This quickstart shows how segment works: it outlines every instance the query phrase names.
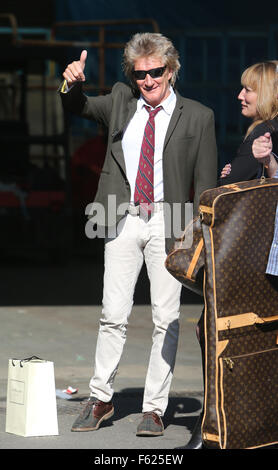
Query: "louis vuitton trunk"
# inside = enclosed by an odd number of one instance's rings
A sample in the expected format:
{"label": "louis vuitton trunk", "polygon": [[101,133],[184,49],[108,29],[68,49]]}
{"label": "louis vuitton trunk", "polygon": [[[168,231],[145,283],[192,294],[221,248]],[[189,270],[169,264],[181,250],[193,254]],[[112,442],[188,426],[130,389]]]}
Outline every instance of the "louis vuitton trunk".
{"label": "louis vuitton trunk", "polygon": [[206,354],[204,406],[204,416],[202,424],[202,434],[205,445],[212,448],[231,449],[254,448],[271,445],[278,442],[278,294],[276,278],[265,274],[266,267],[273,236],[276,210],[278,199],[278,179],[261,179],[216,188],[203,192],[200,199],[200,212],[205,254],[204,290],[205,310],[204,316],[205,328],[205,346]]}

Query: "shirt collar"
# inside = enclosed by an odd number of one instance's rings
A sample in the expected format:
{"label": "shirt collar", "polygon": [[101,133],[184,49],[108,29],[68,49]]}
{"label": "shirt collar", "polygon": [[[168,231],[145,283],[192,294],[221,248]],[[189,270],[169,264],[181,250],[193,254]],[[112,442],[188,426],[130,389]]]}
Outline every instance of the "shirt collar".
{"label": "shirt collar", "polygon": [[[168,97],[164,100],[160,106],[162,106],[165,112],[170,115],[174,108],[176,103],[176,95],[171,85],[170,87],[170,93]],[[140,97],[137,102],[137,112],[140,112],[143,108],[146,104],[147,105],[149,106],[144,99],[142,95],[140,95]]]}

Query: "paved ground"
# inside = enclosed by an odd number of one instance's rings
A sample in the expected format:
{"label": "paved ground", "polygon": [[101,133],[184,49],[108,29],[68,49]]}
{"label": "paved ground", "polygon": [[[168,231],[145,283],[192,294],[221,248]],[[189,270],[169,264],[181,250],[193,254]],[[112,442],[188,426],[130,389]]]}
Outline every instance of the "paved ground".
{"label": "paved ground", "polygon": [[[188,443],[202,405],[203,393],[200,353],[195,333],[196,324],[203,309],[199,298],[184,290],[182,300],[179,346],[167,413],[164,419],[165,432],[163,437],[148,438],[135,436],[137,425],[140,420],[144,381],[151,344],[152,326],[145,270],[139,280],[135,298],[135,305],[130,319],[126,345],[115,384],[115,416],[96,432],[72,433],[70,428],[88,394],[88,382],[92,372],[92,364],[97,334],[102,292],[102,266],[97,255],[95,260],[90,257],[86,260],[75,259],[65,266],[53,266],[47,263],[26,260],[6,259],[0,264],[0,318],[1,322],[0,335],[1,352],[0,357],[0,449],[12,457],[14,463],[22,463],[22,454],[26,463],[43,461],[34,451],[44,452],[43,462],[63,466],[76,463],[111,464],[122,467],[135,464],[185,464],[185,450],[178,449]],[[8,362],[9,358],[24,358],[34,355],[54,362],[56,390],[71,386],[80,390],[72,401],[57,398],[58,436],[42,437],[23,437],[5,432]],[[206,451],[194,455],[194,462],[209,458]],[[228,451],[218,451],[217,456],[232,458]],[[251,455],[243,453],[240,457],[242,462],[246,455],[250,464]],[[183,458],[179,461],[173,461],[177,455]],[[209,451],[209,457],[214,457],[215,452]]]}
{"label": "paved ground", "polygon": [[[202,403],[202,386],[199,349],[195,335],[195,326],[201,310],[201,305],[182,305],[181,332],[175,372],[167,414],[165,418],[165,433],[163,437],[149,438],[135,437],[136,428],[141,416],[141,406],[144,381],[151,342],[152,327],[149,306],[135,305],[130,322],[126,346],[115,384],[115,414],[112,420],[96,432],[84,433],[71,433],[70,427],[81,406],[81,402],[88,396],[88,381],[92,371],[91,365],[96,339],[100,306],[4,306],[0,308],[1,326],[0,389],[0,449],[165,449],[174,449],[185,444],[189,439]],[[47,437],[25,438],[5,432],[6,394],[8,366],[8,358],[24,358],[34,355],[54,362],[56,389],[66,389],[69,385],[80,390],[73,401],[57,398],[57,408],[59,428],[59,436]]]}

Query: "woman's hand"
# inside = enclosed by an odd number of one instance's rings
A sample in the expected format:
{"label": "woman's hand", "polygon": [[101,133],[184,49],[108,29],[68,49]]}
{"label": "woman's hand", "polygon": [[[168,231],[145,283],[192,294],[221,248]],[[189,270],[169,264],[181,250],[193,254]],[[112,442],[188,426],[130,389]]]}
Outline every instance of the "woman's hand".
{"label": "woman's hand", "polygon": [[223,178],[227,176],[231,171],[231,164],[229,163],[225,165],[221,172],[221,173],[220,177]]}
{"label": "woman's hand", "polygon": [[266,166],[269,165],[271,159],[272,145],[272,141],[271,136],[269,132],[268,132],[253,141],[252,148],[253,156],[261,163]]}
{"label": "woman's hand", "polygon": [[253,141],[252,148],[253,156],[262,164],[264,165],[267,170],[268,177],[272,178],[275,176],[278,168],[278,164],[272,152],[273,145],[272,144],[271,134],[268,132]]}

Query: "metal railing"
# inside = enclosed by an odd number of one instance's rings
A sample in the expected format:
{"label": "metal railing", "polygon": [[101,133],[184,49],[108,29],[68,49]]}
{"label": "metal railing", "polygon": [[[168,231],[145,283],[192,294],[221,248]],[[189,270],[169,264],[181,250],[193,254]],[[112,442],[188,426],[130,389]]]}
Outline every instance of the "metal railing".
{"label": "metal railing", "polygon": [[[93,89],[98,89],[99,93],[109,90],[110,86],[106,84],[106,74],[105,70],[106,60],[106,52],[110,49],[123,49],[127,40],[110,40],[106,37],[112,33],[115,35],[126,37],[129,32],[135,33],[134,26],[137,26],[136,32],[142,25],[147,26],[154,32],[159,32],[159,27],[156,21],[152,19],[134,19],[95,21],[66,21],[54,23],[51,29],[47,34],[48,37],[43,37],[42,39],[34,38],[26,38],[26,35],[46,34],[46,30],[35,28],[18,28],[16,18],[12,14],[0,16],[10,21],[10,27],[0,28],[0,34],[2,34],[10,32],[12,45],[26,47],[30,46],[34,47],[73,48],[77,49],[84,48],[95,49],[98,53],[98,84]],[[68,36],[73,37],[77,35],[78,39],[64,39]],[[91,37],[96,34],[98,40],[91,40]]]}
{"label": "metal railing", "polygon": [[[216,118],[217,136],[220,152],[238,140],[244,132],[246,122],[242,117],[237,102],[237,96],[240,89],[240,80],[241,74],[246,67],[256,62],[263,60],[278,58],[277,50],[278,38],[278,24],[273,24],[267,28],[243,30],[189,30],[162,32],[167,36],[171,38],[179,51],[180,55],[181,67],[177,84],[179,90],[183,95],[200,101],[214,109]],[[87,91],[96,94],[108,92],[115,80],[123,80],[123,74],[121,66],[121,57],[126,41],[135,32],[147,29],[159,33],[159,27],[156,21],[149,19],[108,20],[104,21],[65,21],[54,23],[47,35],[45,30],[18,28],[14,15],[0,15],[0,19],[9,22],[9,28],[0,28],[0,35],[10,31],[11,42],[14,46],[63,48],[69,51],[70,61],[74,59],[83,47],[89,49],[86,67],[87,82],[85,87]],[[38,40],[35,34],[44,36]]]}

